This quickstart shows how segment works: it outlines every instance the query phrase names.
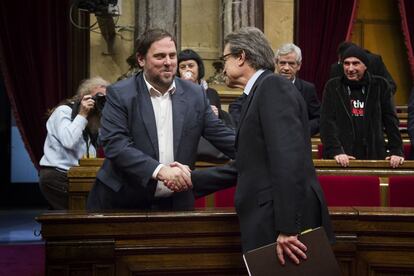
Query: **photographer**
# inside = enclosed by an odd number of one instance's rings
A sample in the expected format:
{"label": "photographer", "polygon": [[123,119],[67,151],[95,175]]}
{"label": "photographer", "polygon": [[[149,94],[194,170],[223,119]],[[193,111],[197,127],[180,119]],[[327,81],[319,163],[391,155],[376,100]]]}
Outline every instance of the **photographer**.
{"label": "photographer", "polygon": [[83,157],[96,157],[97,142],[101,113],[105,100],[106,88],[110,83],[99,77],[94,77],[81,82],[76,95],[72,98],[64,100],[56,107],[49,112],[50,116],[46,124],[47,131],[47,135],[44,146],[44,154],[40,162],[41,168],[39,174],[39,182],[41,191],[53,209],[68,209],[68,185],[67,172],[70,167],[79,166],[79,160]]}

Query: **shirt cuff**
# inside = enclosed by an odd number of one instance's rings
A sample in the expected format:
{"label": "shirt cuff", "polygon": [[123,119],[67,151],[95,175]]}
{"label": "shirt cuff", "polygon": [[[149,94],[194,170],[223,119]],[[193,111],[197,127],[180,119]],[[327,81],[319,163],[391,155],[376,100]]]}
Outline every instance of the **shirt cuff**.
{"label": "shirt cuff", "polygon": [[166,165],[160,164],[159,164],[154,171],[152,175],[153,180],[154,179],[157,179],[158,172],[159,172],[161,168],[165,166]]}

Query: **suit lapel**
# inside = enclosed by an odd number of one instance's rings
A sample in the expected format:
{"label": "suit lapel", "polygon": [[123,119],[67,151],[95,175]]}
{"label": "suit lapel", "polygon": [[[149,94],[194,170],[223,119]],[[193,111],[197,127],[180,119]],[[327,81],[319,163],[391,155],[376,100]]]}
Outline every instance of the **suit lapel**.
{"label": "suit lapel", "polygon": [[174,148],[174,159],[177,155],[178,144],[179,146],[181,138],[182,137],[182,133],[187,106],[183,90],[179,82],[180,81],[176,81],[176,90],[172,96],[171,95],[172,105],[173,127],[173,134],[174,140],[173,138]]}
{"label": "suit lapel", "polygon": [[150,96],[148,89],[143,78],[143,74],[142,73],[137,76],[138,79],[137,82],[138,87],[137,92],[140,99],[138,102],[139,106],[139,110],[141,113],[141,117],[144,123],[148,135],[154,148],[154,152],[156,153],[156,159],[159,160],[159,154],[158,141],[156,123],[155,116]]}
{"label": "suit lapel", "polygon": [[298,78],[296,78],[294,84],[297,89],[302,93],[303,87],[302,81]]}
{"label": "suit lapel", "polygon": [[260,83],[262,82],[264,78],[270,74],[272,74],[273,73],[267,70],[260,75],[254,84],[248,96],[242,106],[242,108],[239,122],[236,135],[236,139],[235,144],[237,149],[238,141],[239,131],[242,125],[247,112],[250,106],[250,104],[254,96],[255,92],[255,91]]}

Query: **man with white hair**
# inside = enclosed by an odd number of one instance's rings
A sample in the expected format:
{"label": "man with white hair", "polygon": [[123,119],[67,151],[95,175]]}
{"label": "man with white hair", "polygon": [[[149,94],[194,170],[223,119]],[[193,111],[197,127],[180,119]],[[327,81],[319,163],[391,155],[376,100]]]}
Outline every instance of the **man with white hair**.
{"label": "man with white hair", "polygon": [[310,131],[311,137],[319,132],[320,114],[320,102],[317,96],[316,90],[314,84],[303,80],[297,77],[297,73],[298,73],[301,67],[302,61],[302,56],[301,49],[293,43],[286,43],[276,50],[275,59],[276,69],[278,74],[290,80],[296,87],[300,92],[306,102],[308,114]]}

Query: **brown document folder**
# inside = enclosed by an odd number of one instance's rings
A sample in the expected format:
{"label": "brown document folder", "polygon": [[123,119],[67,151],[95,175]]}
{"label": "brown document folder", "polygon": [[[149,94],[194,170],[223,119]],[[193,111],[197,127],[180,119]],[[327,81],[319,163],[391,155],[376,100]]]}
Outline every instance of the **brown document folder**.
{"label": "brown document folder", "polygon": [[299,236],[299,240],[306,245],[307,249],[306,254],[308,259],[304,260],[301,260],[301,264],[297,265],[291,261],[289,257],[285,256],[286,262],[284,266],[280,264],[276,254],[276,242],[250,251],[243,255],[243,257],[250,276],[269,276],[273,275],[282,276],[300,276],[304,275],[309,276],[313,275],[322,276],[334,276],[341,275],[338,264],[334,255],[330,244],[323,228],[321,227],[304,233]]}

